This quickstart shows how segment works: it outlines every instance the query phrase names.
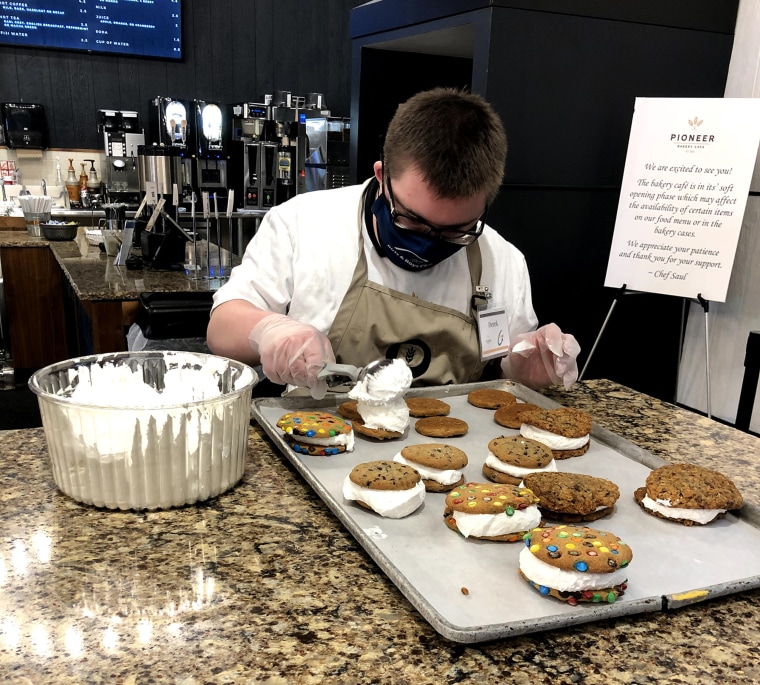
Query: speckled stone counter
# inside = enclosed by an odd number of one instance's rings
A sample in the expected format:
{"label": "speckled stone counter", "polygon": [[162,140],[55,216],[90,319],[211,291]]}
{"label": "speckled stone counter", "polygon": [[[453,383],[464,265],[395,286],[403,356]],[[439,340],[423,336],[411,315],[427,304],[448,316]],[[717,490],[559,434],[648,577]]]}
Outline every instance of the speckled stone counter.
{"label": "speckled stone counter", "polygon": [[[54,489],[42,429],[0,432],[0,495],[2,526],[0,549],[0,681],[16,683],[174,683],[181,685],[236,683],[500,683],[535,684],[686,683],[695,685],[760,682],[760,589],[666,612],[656,612],[476,645],[459,645],[440,637],[400,594],[256,426],[250,432],[249,458],[244,479],[230,492],[199,506],[161,512],[111,512],[78,505]],[[599,424],[664,458],[717,467],[734,479],[748,501],[760,504],[760,440],[610,382],[586,380],[571,391],[551,393],[556,401],[589,410]]]}
{"label": "speckled stone counter", "polygon": [[[197,243],[197,263],[202,265],[195,278],[189,270],[156,270],[146,263],[142,269],[131,270],[122,265],[114,265],[114,258],[106,256],[98,247],[88,242],[85,227],[80,226],[75,241],[48,241],[43,238],[30,236],[24,231],[0,231],[0,248],[6,253],[25,253],[26,248],[49,249],[55,258],[45,265],[46,271],[54,270],[57,262],[73,295],[70,299],[78,301],[84,313],[74,312],[82,321],[80,328],[87,330],[92,349],[80,350],[71,349],[55,358],[43,357],[27,366],[38,367],[80,354],[113,352],[126,350],[125,331],[136,319],[140,294],[144,292],[170,293],[174,292],[215,291],[226,281],[222,276],[229,275],[229,253],[212,245],[210,251],[205,240]],[[52,311],[64,311],[64,292],[56,285],[45,297],[41,305]],[[26,323],[23,319],[14,323],[20,340],[38,337],[36,331],[23,330]],[[14,283],[17,292],[23,292],[25,288],[35,288],[35,283]],[[16,279],[22,281],[29,274],[29,270],[15,269]],[[20,350],[17,344],[13,351],[14,360]],[[233,266],[241,260],[233,256]],[[220,260],[225,268],[220,272]]]}
{"label": "speckled stone counter", "polygon": [[[198,290],[216,290],[222,283],[214,269],[220,263],[215,248],[211,250],[212,269],[210,277],[207,267],[201,272],[202,278],[192,279],[186,271],[155,270],[148,265],[138,270],[130,270],[123,266],[115,266],[112,258],[108,258],[98,247],[88,243],[84,227],[79,227],[77,239],[68,241],[48,241],[43,238],[29,236],[25,231],[0,231],[0,247],[49,247],[78,297],[83,301],[116,300],[137,300],[141,292],[184,292]],[[207,251],[206,242],[201,242],[201,250]],[[228,259],[227,252],[223,251],[222,260]]]}

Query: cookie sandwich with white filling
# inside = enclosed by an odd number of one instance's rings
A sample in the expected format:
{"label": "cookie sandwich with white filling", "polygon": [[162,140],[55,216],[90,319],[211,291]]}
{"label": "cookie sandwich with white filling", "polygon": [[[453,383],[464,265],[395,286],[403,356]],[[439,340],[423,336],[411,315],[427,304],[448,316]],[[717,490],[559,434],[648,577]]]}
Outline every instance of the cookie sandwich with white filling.
{"label": "cookie sandwich with white filling", "polygon": [[705,525],[725,516],[728,511],[740,509],[743,505],[743,498],[733,482],[721,473],[694,464],[671,464],[653,470],[646,478],[645,486],[635,490],[633,497],[645,512],[653,516],[688,526]]}
{"label": "cookie sandwich with white filling", "polygon": [[386,518],[402,518],[412,513],[422,505],[426,492],[420,474],[410,466],[389,460],[376,460],[356,465],[344,480],[342,491],[343,497],[377,513]]}
{"label": "cookie sandwich with white filling", "polygon": [[561,407],[556,409],[539,409],[520,413],[521,424],[520,431],[521,436],[536,440],[548,446],[553,451],[555,459],[564,459],[583,455],[590,447],[590,434],[592,427],[592,418],[587,412],[569,407]]}
{"label": "cookie sandwich with white filling", "polygon": [[614,603],[627,589],[628,567],[633,557],[632,549],[617,536],[611,533],[587,527],[561,525],[551,528],[538,528],[531,531],[525,536],[525,547],[519,554],[519,572],[541,595],[553,597],[573,605],[583,602],[600,603]]}
{"label": "cookie sandwich with white filling", "polygon": [[464,476],[461,470],[468,464],[468,458],[465,452],[453,446],[443,443],[427,443],[406,446],[394,457],[394,461],[410,466],[419,472],[427,492],[446,492],[464,483]]}
{"label": "cookie sandwich with white filling", "polygon": [[354,434],[351,424],[329,412],[313,411],[295,411],[284,414],[277,422],[276,426],[285,432],[285,440],[292,449],[298,453],[316,456],[328,456],[354,450]]}
{"label": "cookie sandwich with white filling", "polygon": [[460,487],[455,488],[446,496],[444,514],[444,520],[447,526],[467,538],[512,542],[521,541],[525,533],[540,524],[541,516],[537,506],[538,500],[530,490],[518,486],[487,483],[468,482]]}

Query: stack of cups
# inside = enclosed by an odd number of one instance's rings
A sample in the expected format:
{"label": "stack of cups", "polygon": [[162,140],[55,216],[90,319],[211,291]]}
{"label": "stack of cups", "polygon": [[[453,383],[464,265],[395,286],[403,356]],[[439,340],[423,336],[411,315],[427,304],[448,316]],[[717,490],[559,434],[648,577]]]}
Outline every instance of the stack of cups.
{"label": "stack of cups", "polygon": [[18,197],[19,203],[22,209],[26,221],[28,234],[32,236],[40,237],[41,233],[40,224],[50,221],[52,206],[52,198],[47,196],[22,195]]}

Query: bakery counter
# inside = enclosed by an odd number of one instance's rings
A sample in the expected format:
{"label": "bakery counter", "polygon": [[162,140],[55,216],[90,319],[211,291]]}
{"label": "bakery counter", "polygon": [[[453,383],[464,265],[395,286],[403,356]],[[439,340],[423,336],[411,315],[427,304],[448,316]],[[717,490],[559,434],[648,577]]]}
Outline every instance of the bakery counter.
{"label": "bakery counter", "polygon": [[[268,209],[239,209],[232,212],[228,218],[225,213],[220,214],[218,223],[224,246],[229,241],[228,237],[232,231],[233,251],[237,254],[242,254],[245,247],[257,230]],[[77,220],[82,226],[97,227],[99,220],[105,218],[105,210],[88,208],[73,209],[53,208],[51,216],[52,220],[66,221]],[[206,231],[213,236],[218,224],[216,219],[205,220],[198,216],[195,223],[196,227],[199,231]],[[182,226],[189,231],[193,224],[191,213],[184,208],[177,217]],[[136,209],[125,210],[125,219],[131,219],[135,217]],[[141,215],[146,219],[150,216],[150,208]]]}
{"label": "bakery counter", "polygon": [[[12,353],[15,368],[36,368],[81,354],[120,351],[126,349],[125,330],[135,321],[141,292],[173,292],[214,291],[225,281],[217,277],[220,254],[223,263],[228,263],[229,255],[226,250],[208,249],[206,241],[199,241],[199,263],[206,265],[195,280],[186,270],[176,271],[158,270],[146,265],[141,269],[131,270],[122,265],[117,266],[96,246],[88,243],[85,226],[80,226],[76,239],[71,241],[48,241],[43,238],[30,236],[24,231],[0,231],[0,258],[4,275]],[[240,260],[233,256],[233,265]]]}
{"label": "bakery counter", "polygon": [[[613,683],[747,684],[760,682],[757,636],[760,632],[760,590],[751,590],[670,611],[638,615],[474,645],[460,645],[441,638],[382,573],[259,428],[250,430],[247,468],[243,480],[229,492],[202,505],[160,512],[113,512],[79,505],[55,490],[42,429],[0,432],[0,484],[3,506],[2,542],[0,546],[0,671],[5,682],[22,683],[315,683],[538,683],[599,685]],[[717,466],[734,480],[748,501],[760,504],[760,439],[604,380],[591,380],[550,396],[557,401],[590,411],[598,423],[668,460]],[[469,590],[499,592],[498,587]]]}

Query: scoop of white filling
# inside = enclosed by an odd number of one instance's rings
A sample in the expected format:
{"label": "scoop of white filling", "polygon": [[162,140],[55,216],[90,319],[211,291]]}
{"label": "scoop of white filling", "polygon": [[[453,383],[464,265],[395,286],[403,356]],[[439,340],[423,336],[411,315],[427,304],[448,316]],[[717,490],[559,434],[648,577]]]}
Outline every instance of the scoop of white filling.
{"label": "scoop of white filling", "polygon": [[564,570],[553,566],[537,558],[528,547],[524,547],[519,556],[519,568],[527,578],[539,585],[560,591],[575,592],[579,591],[611,588],[627,581],[627,567],[618,569],[610,573],[593,573]]}
{"label": "scoop of white filling", "polygon": [[348,500],[360,501],[382,516],[390,518],[402,518],[412,513],[423,503],[425,496],[425,485],[420,481],[411,488],[403,490],[380,490],[363,487],[356,484],[347,476],[344,481],[342,491],[343,497]]}
{"label": "scoop of white filling", "polygon": [[453,511],[452,516],[455,520],[459,531],[464,537],[474,536],[479,537],[492,537],[530,530],[538,526],[541,520],[541,514],[536,505],[520,510],[515,510],[513,515],[509,516],[505,513],[495,514],[470,514],[465,512]]}
{"label": "scoop of white filling", "polygon": [[520,429],[520,433],[523,437],[535,440],[554,450],[566,450],[579,449],[586,445],[590,438],[588,434],[579,438],[569,438],[523,423]]}
{"label": "scoop of white filling", "polygon": [[654,500],[645,495],[642,501],[643,506],[648,509],[669,518],[690,520],[702,524],[708,523],[715,519],[720,514],[725,513],[726,509],[695,509],[672,507],[669,500]]}
{"label": "scoop of white filling", "polygon": [[403,433],[409,424],[409,409],[403,397],[411,385],[412,375],[409,367],[402,359],[394,359],[392,363],[367,376],[356,384],[347,395],[357,401],[357,409],[365,426],[372,429],[383,429]]}
{"label": "scoop of white filling", "polygon": [[462,477],[462,472],[453,469],[445,470],[427,466],[423,466],[415,462],[406,460],[399,452],[393,457],[393,461],[410,466],[418,472],[423,480],[433,481],[445,485],[452,485],[458,482]]}
{"label": "scoop of white filling", "polygon": [[484,463],[495,470],[508,475],[521,478],[530,473],[543,471],[550,472],[557,472],[556,462],[552,459],[545,467],[537,468],[524,468],[505,463],[489,452]]}

